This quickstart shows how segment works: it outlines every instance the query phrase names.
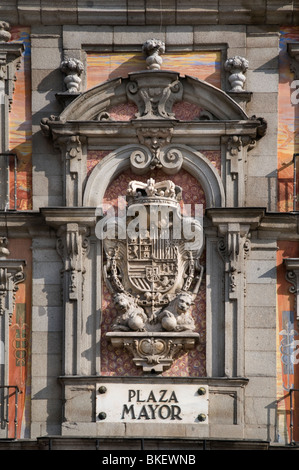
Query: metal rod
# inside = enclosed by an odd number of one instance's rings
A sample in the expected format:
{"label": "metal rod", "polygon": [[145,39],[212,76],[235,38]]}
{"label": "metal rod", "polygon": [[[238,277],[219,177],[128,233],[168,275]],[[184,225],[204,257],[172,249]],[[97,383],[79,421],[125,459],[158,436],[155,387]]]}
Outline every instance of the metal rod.
{"label": "metal rod", "polygon": [[17,208],[17,156],[18,155],[14,154],[14,210],[18,209]]}
{"label": "metal rod", "polygon": [[6,416],[5,420],[8,427],[9,421],[9,397],[10,399],[9,393],[9,391],[12,387],[15,391],[15,394],[14,392],[15,397],[14,416],[14,439],[17,439],[17,433],[18,419],[17,415],[18,411],[18,395],[20,392],[19,387],[16,385],[11,385],[7,386],[0,386],[0,389],[7,389],[8,391],[6,399]]}
{"label": "metal rod", "polygon": [[292,388],[291,387],[289,391],[290,395],[290,443],[292,446],[295,442],[293,438],[293,432],[294,424],[293,420],[294,416],[293,401],[293,392],[299,392],[299,389]]}

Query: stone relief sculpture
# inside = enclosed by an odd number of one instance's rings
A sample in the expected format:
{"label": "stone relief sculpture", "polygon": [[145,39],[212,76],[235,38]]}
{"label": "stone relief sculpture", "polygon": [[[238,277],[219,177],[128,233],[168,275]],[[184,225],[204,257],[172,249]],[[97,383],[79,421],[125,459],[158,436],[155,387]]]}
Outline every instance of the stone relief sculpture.
{"label": "stone relief sculpture", "polygon": [[[142,354],[141,365],[147,364],[147,357],[141,346],[145,339],[151,343],[159,340],[162,348],[168,355],[172,352],[165,364],[169,366],[172,362],[172,354],[183,347],[179,336],[182,332],[193,340],[193,347],[198,334],[194,333],[195,325],[191,311],[191,307],[200,287],[203,271],[199,261],[203,248],[203,233],[200,221],[194,218],[182,217],[180,205],[182,190],[171,181],[156,182],[151,178],[146,183],[135,181],[130,182],[127,193],[127,213],[126,222],[117,218],[110,222],[110,234],[117,232],[119,238],[108,237],[104,239],[103,244],[107,260],[104,267],[104,273],[107,284],[113,296],[114,303],[119,314],[108,335],[114,344],[136,350],[139,363]],[[183,223],[190,228],[190,240],[184,236]],[[161,358],[156,350],[157,365]],[[151,364],[154,358],[151,352]],[[171,349],[169,341],[174,344]],[[137,335],[143,335],[141,340]]]}
{"label": "stone relief sculpture", "polygon": [[68,93],[76,93],[80,90],[81,79],[80,77],[83,72],[84,68],[83,63],[79,60],[75,58],[67,58],[62,61],[60,65],[60,69],[65,75],[64,82],[67,88]]}
{"label": "stone relief sculpture", "polygon": [[248,68],[249,64],[245,58],[238,56],[236,56],[231,58],[227,59],[224,65],[226,71],[230,74],[228,79],[230,83],[231,87],[231,91],[244,91],[244,85],[246,78],[244,74]]}
{"label": "stone relief sculpture", "polygon": [[144,43],[142,47],[142,51],[146,54],[147,58],[146,57],[147,68],[151,70],[159,70],[162,64],[162,58],[159,56],[165,52],[165,44],[161,41],[157,39],[153,38],[148,40]]}

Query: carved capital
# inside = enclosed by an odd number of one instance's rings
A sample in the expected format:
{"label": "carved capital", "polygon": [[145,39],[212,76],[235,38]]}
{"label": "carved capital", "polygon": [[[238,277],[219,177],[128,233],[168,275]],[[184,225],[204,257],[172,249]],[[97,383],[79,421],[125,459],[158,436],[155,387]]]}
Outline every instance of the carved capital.
{"label": "carved capital", "polygon": [[291,283],[291,285],[289,289],[290,293],[294,294],[295,296],[295,300],[296,318],[298,322],[299,320],[299,258],[286,258],[283,260],[287,271],[286,273],[286,277],[287,281]]}
{"label": "carved capital", "polygon": [[78,300],[81,292],[83,295],[83,286],[85,270],[84,264],[85,258],[89,251],[88,228],[80,226],[76,223],[67,223],[66,225],[61,227],[58,231],[57,250],[62,259],[64,266],[62,272],[67,276],[68,284],[67,288],[68,292],[68,300]]}

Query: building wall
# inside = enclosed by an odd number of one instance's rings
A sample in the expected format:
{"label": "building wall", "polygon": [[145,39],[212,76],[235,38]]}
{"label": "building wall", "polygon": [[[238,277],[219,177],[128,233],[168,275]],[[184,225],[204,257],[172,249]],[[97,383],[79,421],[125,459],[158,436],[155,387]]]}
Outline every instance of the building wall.
{"label": "building wall", "polygon": [[[206,248],[206,262],[211,263],[201,288],[202,293],[194,309],[198,328],[204,340],[195,350],[179,358],[162,376],[168,378],[199,379],[198,383],[210,383],[210,430],[178,426],[175,437],[255,439],[288,445],[291,438],[298,440],[296,408],[294,434],[290,435],[290,411],[289,390],[297,387],[298,366],[292,350],[284,342],[287,334],[298,340],[295,296],[289,292],[290,283],[286,281],[283,258],[298,258],[297,214],[293,210],[293,155],[297,150],[297,110],[290,98],[294,78],[286,46],[288,42],[298,43],[297,11],[287,5],[276,6],[270,2],[249,7],[242,4],[238,11],[221,2],[189,8],[168,1],[160,13],[152,3],[136,9],[121,2],[102,8],[95,1],[92,9],[84,2],[78,2],[78,6],[42,2],[41,8],[29,9],[19,2],[16,9],[9,2],[0,9],[1,18],[11,22],[11,41],[20,41],[26,46],[17,72],[12,106],[9,116],[9,152],[17,154],[16,209],[22,214],[14,219],[14,193],[10,198],[10,211],[1,215],[3,236],[8,236],[10,257],[26,259],[26,281],[18,291],[10,334],[9,380],[22,390],[18,414],[18,437],[34,439],[49,435],[129,437],[144,435],[144,428],[128,426],[125,434],[121,424],[102,427],[95,422],[94,407],[98,379],[126,377],[138,383],[143,372],[130,362],[130,356],[114,349],[103,336],[116,313],[104,284],[101,307],[90,292],[84,300],[86,309],[103,310],[101,330],[102,340],[89,333],[90,329],[100,330],[97,316],[89,316],[88,310],[83,315],[82,375],[87,377],[78,384],[72,375],[63,379],[65,315],[61,276],[62,263],[56,249],[56,229],[44,221],[42,209],[49,207],[66,207],[64,179],[64,162],[60,149],[41,133],[41,119],[62,113],[63,106],[56,94],[66,92],[60,65],[65,56],[80,59],[84,65],[81,87],[82,93],[103,82],[145,69],[141,45],[152,36],[164,40],[166,48],[162,68],[195,77],[227,92],[229,88],[228,75],[223,68],[226,59],[237,55],[249,59],[245,88],[252,96],[246,107],[247,116],[263,117],[267,122],[267,132],[246,155],[244,177],[238,183],[244,187],[245,201],[243,208],[262,208],[266,213],[260,225],[250,230],[250,249],[243,274],[245,281],[244,318],[236,316],[231,328],[235,333],[232,354],[236,353],[242,340],[244,345],[236,360],[244,362],[244,374],[232,374],[234,378],[249,380],[244,386],[227,391],[219,377],[227,377],[222,364],[223,358],[213,359],[212,373],[206,362],[219,355],[221,340],[221,317],[225,310],[223,289],[224,275],[215,274],[215,270],[223,270],[222,260],[217,253],[218,233],[214,223],[206,223],[210,241]],[[193,176],[184,170],[172,178],[186,193],[185,203],[205,203],[203,190]],[[223,180],[226,173],[222,147],[213,143],[194,145],[214,166]],[[89,149],[86,159],[87,173],[84,185],[98,163],[113,150],[111,139],[100,148]],[[124,192],[128,181],[136,177],[127,170],[111,183],[105,196],[108,203]],[[87,267],[87,280],[98,291],[93,257],[97,257],[97,241],[92,235]],[[108,111],[117,120],[129,122],[136,109],[122,104]],[[192,120],[198,109],[183,103],[175,109],[180,120]],[[4,437],[13,437],[13,418],[8,429],[1,431]],[[239,399],[244,405],[244,415],[235,417],[242,412],[235,407]],[[156,428],[147,427],[146,436],[156,436]],[[161,436],[170,437],[170,427],[164,426]],[[208,308],[213,312],[211,325],[205,314]],[[163,179],[165,175],[155,169],[155,180]],[[16,334],[23,336],[25,341],[17,343]],[[219,299],[215,311],[213,295]],[[13,181],[14,173],[12,167],[9,178]]]}

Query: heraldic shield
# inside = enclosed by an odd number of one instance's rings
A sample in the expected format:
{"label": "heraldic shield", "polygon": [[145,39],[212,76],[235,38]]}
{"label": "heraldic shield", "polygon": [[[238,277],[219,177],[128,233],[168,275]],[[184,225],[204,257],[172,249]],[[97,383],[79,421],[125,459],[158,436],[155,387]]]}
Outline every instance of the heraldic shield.
{"label": "heraldic shield", "polygon": [[112,327],[112,331],[107,334],[115,347],[124,346],[132,351],[135,364],[158,371],[171,365],[175,353],[182,348],[184,343],[187,349],[193,346],[198,334],[194,332],[195,326],[191,311],[191,306],[198,292],[203,274],[203,268],[200,264],[200,259],[203,249],[204,241],[202,224],[200,218],[181,216],[182,189],[169,180],[156,183],[152,178],[145,183],[131,180],[126,197],[126,217],[114,217],[106,219],[103,243],[106,260],[104,266],[104,276],[119,315]]}

